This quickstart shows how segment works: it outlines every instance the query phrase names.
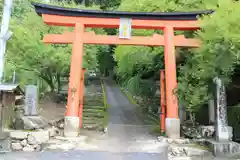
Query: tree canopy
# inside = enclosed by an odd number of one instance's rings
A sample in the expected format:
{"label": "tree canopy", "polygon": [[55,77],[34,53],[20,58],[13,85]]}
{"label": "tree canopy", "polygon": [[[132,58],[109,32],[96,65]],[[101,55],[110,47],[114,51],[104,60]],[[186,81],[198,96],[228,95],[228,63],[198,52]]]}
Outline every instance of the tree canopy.
{"label": "tree canopy", "polygon": [[[183,34],[188,37],[192,37],[199,38],[202,42],[200,49],[195,49],[177,48],[177,56],[182,58],[178,65],[178,86],[177,90],[179,98],[189,110],[194,111],[207,102],[211,95],[210,85],[213,78],[217,76],[222,78],[226,83],[230,82],[230,77],[234,72],[239,64],[239,58],[240,24],[238,23],[240,19],[239,9],[240,5],[238,1],[228,0],[167,0],[163,1],[149,0],[65,0],[59,0],[57,1],[50,1],[51,4],[65,6],[75,8],[87,8],[100,10],[111,10],[147,12],[180,11],[194,11],[208,9],[214,9],[215,11],[212,15],[199,17],[199,21],[201,26],[201,30],[194,32],[176,32],[176,34]],[[35,80],[41,77],[50,87],[52,91],[59,87],[58,82],[59,77],[69,72],[71,45],[44,45],[41,41],[44,34],[51,33],[61,33],[66,28],[56,27],[51,27],[44,25],[41,19],[34,12],[28,1],[15,1],[10,28],[14,33],[12,39],[8,42],[7,55],[6,79],[10,79],[12,71],[16,69],[18,78],[24,84]],[[153,82],[159,78],[159,69],[164,69],[163,52],[163,47],[123,46],[103,46],[85,45],[84,66],[91,69],[98,68],[105,73],[106,70],[114,70],[120,83],[126,85],[136,93],[140,93],[140,81],[146,80]],[[151,35],[154,33],[162,34],[162,31],[152,30],[133,30],[133,35]],[[94,29],[97,33],[106,34],[116,34],[118,30],[112,29]],[[149,87],[153,83],[146,83]]]}
{"label": "tree canopy", "polygon": [[[123,0],[118,10],[127,11],[152,12],[173,11],[193,11],[207,9],[214,9],[215,13],[209,16],[205,16],[200,19],[201,29],[200,31],[194,33],[190,33],[191,37],[199,38],[203,43],[199,49],[179,49],[177,54],[180,54],[183,61],[178,64],[178,96],[188,109],[195,112],[201,105],[205,104],[212,94],[211,93],[210,85],[214,77],[218,76],[226,80],[233,74],[234,68],[239,62],[239,44],[238,46],[239,38],[239,24],[237,24],[240,14],[238,14],[239,3],[231,0],[208,0],[194,1],[190,0],[182,1],[171,0],[165,1],[143,0]],[[115,52],[115,58],[118,63],[117,67],[118,75],[127,81],[131,80],[132,85],[132,77],[136,76],[140,78],[146,73],[152,73],[151,78],[155,76],[153,73],[158,73],[160,68],[164,68],[163,55],[163,48],[140,47],[118,46]],[[139,30],[137,31],[134,30],[134,35],[152,35],[154,31]],[[155,56],[159,57],[158,65],[156,68],[153,64],[155,63]],[[189,36],[189,32],[179,32],[188,36]],[[176,34],[180,34],[177,31]]]}
{"label": "tree canopy", "polygon": [[[59,27],[51,27],[44,24],[41,18],[35,12],[29,2],[23,0],[22,3],[17,3],[14,5],[12,17],[10,26],[10,30],[14,33],[10,40],[8,42],[6,58],[6,67],[5,80],[7,81],[12,78],[10,77],[14,69],[17,74],[17,80],[23,84],[30,83],[35,83],[39,78],[43,80],[49,86],[51,91],[58,91],[61,86],[60,82],[60,78],[64,76],[68,76],[69,72],[70,61],[71,51],[71,45],[46,45],[41,41],[44,35],[50,33],[61,33],[67,28]],[[96,56],[98,52],[98,50],[108,46],[103,46],[85,45],[83,67],[90,69],[95,69],[98,65]],[[54,3],[55,5],[70,6],[74,8],[79,7],[74,3],[69,4],[61,3]],[[105,32],[101,29],[94,29],[98,33],[105,34]],[[98,7],[93,6],[94,10]]]}

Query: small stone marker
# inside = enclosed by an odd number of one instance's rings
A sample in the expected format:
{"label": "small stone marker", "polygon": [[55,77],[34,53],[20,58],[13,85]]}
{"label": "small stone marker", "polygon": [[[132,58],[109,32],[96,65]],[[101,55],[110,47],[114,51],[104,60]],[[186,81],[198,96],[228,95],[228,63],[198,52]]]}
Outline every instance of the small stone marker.
{"label": "small stone marker", "polygon": [[26,85],[25,88],[25,115],[28,116],[33,116],[37,115],[38,98],[38,91],[37,86],[33,85]]}
{"label": "small stone marker", "polygon": [[222,81],[222,80],[217,77],[214,79],[215,85],[216,83],[215,98],[215,112],[216,112],[215,116],[216,120],[216,140],[220,142],[225,141],[229,141],[228,124],[227,119],[226,96],[225,87]]}

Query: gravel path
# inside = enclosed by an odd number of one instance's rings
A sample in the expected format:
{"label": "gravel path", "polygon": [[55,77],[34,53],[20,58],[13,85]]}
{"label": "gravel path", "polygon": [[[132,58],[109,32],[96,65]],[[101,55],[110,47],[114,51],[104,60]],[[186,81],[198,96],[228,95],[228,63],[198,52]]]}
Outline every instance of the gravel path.
{"label": "gravel path", "polygon": [[112,152],[141,152],[156,153],[160,153],[165,152],[166,146],[157,142],[156,137],[153,136],[148,132],[151,131],[151,126],[147,126],[142,124],[140,120],[138,115],[136,106],[130,103],[127,97],[123,94],[118,86],[114,82],[105,80],[105,88],[107,95],[107,101],[110,106],[109,111],[109,115],[108,134],[106,135],[107,141],[103,140],[104,148]]}

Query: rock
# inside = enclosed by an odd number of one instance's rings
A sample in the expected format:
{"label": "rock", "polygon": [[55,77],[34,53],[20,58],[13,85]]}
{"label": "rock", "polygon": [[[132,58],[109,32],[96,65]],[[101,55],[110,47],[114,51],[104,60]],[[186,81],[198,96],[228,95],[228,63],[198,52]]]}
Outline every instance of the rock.
{"label": "rock", "polygon": [[183,133],[185,137],[190,138],[202,138],[202,137],[199,131],[199,127],[194,127],[192,126],[188,127],[190,126],[186,127],[188,126],[182,126],[181,129],[181,133]]}
{"label": "rock", "polygon": [[53,127],[48,129],[47,129],[49,133],[49,136],[52,137],[56,136],[59,132],[59,130],[57,128]]}
{"label": "rock", "polygon": [[74,137],[68,137],[56,136],[55,139],[58,140],[65,141],[73,143],[77,142],[77,143],[81,142],[85,142],[87,140],[87,136],[80,135],[82,136]]}
{"label": "rock", "polygon": [[184,156],[180,157],[179,156],[177,157],[173,157],[169,156],[169,160],[193,160],[191,159],[193,158]]}
{"label": "rock", "polygon": [[196,135],[196,138],[201,139],[203,137],[200,135]]}
{"label": "rock", "polygon": [[20,143],[23,147],[27,146],[28,143],[26,139],[22,140]]}
{"label": "rock", "polygon": [[209,151],[201,149],[189,147],[185,147],[184,150],[187,156],[191,157],[196,156],[204,156],[210,153]]}
{"label": "rock", "polygon": [[180,147],[176,147],[170,146],[169,149],[169,153],[173,156],[186,156],[186,152],[185,152],[184,148]]}
{"label": "rock", "polygon": [[44,130],[43,131],[31,132],[30,135],[35,138],[36,142],[40,144],[42,143],[46,143],[50,138],[49,131],[45,130],[47,131]]}
{"label": "rock", "polygon": [[[8,133],[4,132],[2,133],[0,134],[2,134],[0,140],[0,155],[2,153],[6,153],[11,151],[12,150],[11,145],[12,143]],[[17,143],[19,143],[18,141]]]}
{"label": "rock", "polygon": [[67,150],[65,151],[71,150],[75,148],[75,145],[71,143],[64,143],[66,144],[61,144],[59,147],[59,149]]}
{"label": "rock", "polygon": [[[200,135],[201,137],[208,138],[213,138],[215,135],[216,130],[215,132],[215,126],[201,126],[199,127]],[[231,126],[228,126],[229,141],[230,140],[232,140],[233,132],[233,130]]]}
{"label": "rock", "polygon": [[41,146],[39,145],[37,145],[35,149],[35,151],[40,152],[41,150]]}
{"label": "rock", "polygon": [[24,124],[24,129],[29,130],[33,130],[43,128],[50,126],[49,125],[47,121],[45,121],[45,119],[40,116],[22,116],[21,119],[23,120]]}
{"label": "rock", "polygon": [[35,137],[31,135],[28,135],[27,140],[28,144],[33,145],[37,144],[39,142],[37,142]]}
{"label": "rock", "polygon": [[212,138],[214,136],[215,132],[215,127],[213,126],[200,126],[199,129],[202,137],[208,138]]}
{"label": "rock", "polygon": [[22,145],[19,143],[12,143],[12,149],[16,151],[19,151],[23,149]]}
{"label": "rock", "polygon": [[176,139],[175,138],[174,143],[179,144],[189,144],[190,142],[190,140],[188,139]]}
{"label": "rock", "polygon": [[160,136],[156,138],[159,140],[157,141],[162,142],[162,139],[163,141],[164,137]]}
{"label": "rock", "polygon": [[23,130],[24,128],[24,121],[20,118],[16,118],[13,122],[13,128],[16,130]]}
{"label": "rock", "polygon": [[105,127],[103,131],[105,133],[107,133],[108,129],[108,127]]}
{"label": "rock", "polygon": [[22,140],[12,139],[11,142],[14,143],[20,143],[21,141]]}
{"label": "rock", "polygon": [[21,96],[16,96],[15,106],[24,106],[24,98]]}
{"label": "rock", "polygon": [[64,127],[64,119],[62,119],[58,121],[56,127],[60,129],[63,129]]}
{"label": "rock", "polygon": [[34,149],[38,147],[40,145],[38,144],[33,144],[35,145],[31,145]]}
{"label": "rock", "polygon": [[56,150],[62,150],[67,151],[71,150],[75,148],[75,145],[72,143],[68,143],[64,142],[66,143],[63,142],[59,144],[50,144],[47,148],[47,149]]}
{"label": "rock", "polygon": [[158,141],[162,142],[163,143],[169,143],[170,144],[174,142],[174,141],[175,140],[164,137],[160,136],[159,138],[158,136]]}
{"label": "rock", "polygon": [[11,131],[10,133],[10,137],[13,139],[17,139],[21,140],[26,139],[29,133],[30,132],[22,131]]}
{"label": "rock", "polygon": [[174,140],[172,139],[167,139],[167,142],[170,144],[174,142]]}
{"label": "rock", "polygon": [[194,139],[192,140],[194,143],[198,143],[198,144],[203,146],[206,145],[206,139]]}
{"label": "rock", "polygon": [[39,152],[40,150],[41,152],[41,145],[40,144],[36,144],[31,146],[35,149],[34,150]]}
{"label": "rock", "polygon": [[64,123],[60,123],[62,124],[58,124],[58,126],[60,129],[64,129]]}
{"label": "rock", "polygon": [[28,152],[33,152],[34,150],[35,149],[31,146],[29,145],[25,147],[21,150]]}

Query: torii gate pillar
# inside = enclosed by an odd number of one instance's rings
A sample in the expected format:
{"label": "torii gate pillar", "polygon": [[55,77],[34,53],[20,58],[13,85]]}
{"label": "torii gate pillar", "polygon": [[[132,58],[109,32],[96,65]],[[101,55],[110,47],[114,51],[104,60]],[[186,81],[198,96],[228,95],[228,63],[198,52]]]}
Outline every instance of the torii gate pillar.
{"label": "torii gate pillar", "polygon": [[82,65],[83,53],[84,45],[82,36],[84,32],[84,25],[80,23],[76,23],[75,26],[73,43],[72,48],[71,66],[70,69],[70,79],[69,83],[68,96],[67,111],[65,117],[64,132],[64,136],[69,137],[77,137],[79,133],[79,128],[80,124],[79,113],[80,92],[80,78],[82,74]]}
{"label": "torii gate pillar", "polygon": [[180,120],[178,117],[178,100],[175,94],[174,95],[174,91],[177,87],[176,70],[176,66],[175,45],[173,40],[174,38],[174,30],[172,26],[166,26],[164,29],[164,44],[165,42],[164,49],[164,57],[165,65],[166,85],[166,98],[167,112],[167,116],[165,121],[166,133],[169,137],[175,139],[180,138]]}

